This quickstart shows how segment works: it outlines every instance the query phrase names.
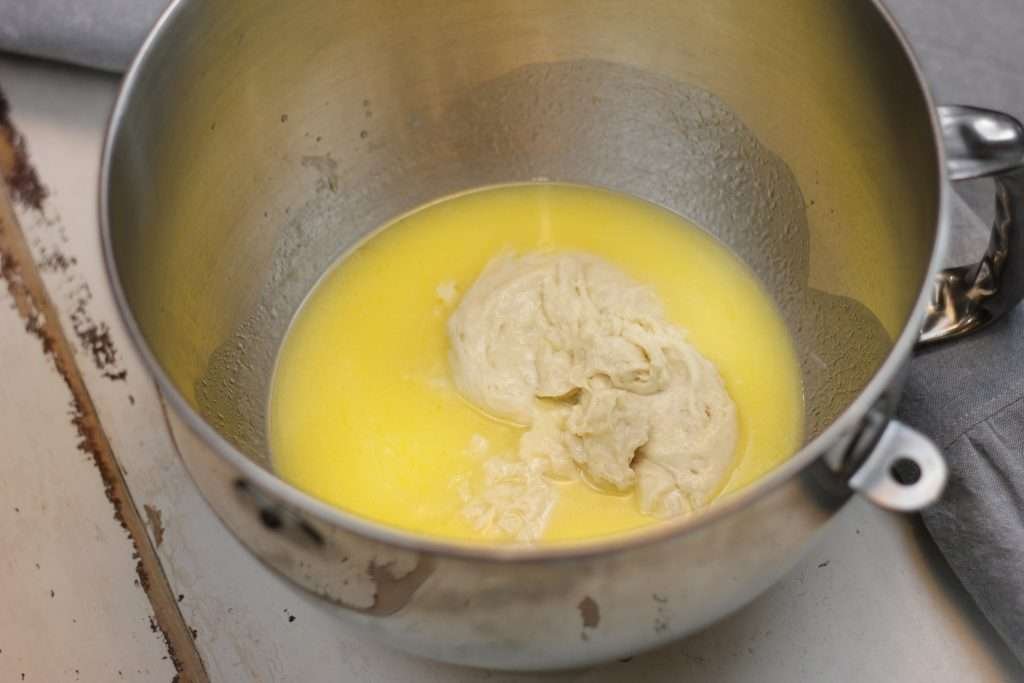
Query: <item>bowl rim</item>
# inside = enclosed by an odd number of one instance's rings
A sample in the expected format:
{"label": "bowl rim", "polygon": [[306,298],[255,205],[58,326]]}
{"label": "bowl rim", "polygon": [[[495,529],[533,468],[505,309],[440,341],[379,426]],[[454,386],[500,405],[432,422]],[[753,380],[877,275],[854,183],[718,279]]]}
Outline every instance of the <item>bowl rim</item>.
{"label": "bowl rim", "polygon": [[904,363],[914,350],[930,297],[929,285],[939,269],[950,238],[950,184],[936,105],[918,60],[906,36],[881,0],[869,0],[900,46],[918,84],[918,94],[927,107],[937,165],[934,181],[937,185],[936,231],[928,266],[917,300],[885,359],[856,399],[825,429],[755,483],[712,504],[705,512],[627,532],[577,541],[535,545],[474,542],[428,536],[364,518],[320,500],[290,484],[240,452],[195,411],[168,376],[147,343],[121,285],[113,245],[110,215],[111,169],[115,144],[125,129],[123,124],[135,87],[142,78],[163,35],[185,10],[189,0],[173,0],[150,30],[122,82],[105,131],[99,180],[99,224],[105,270],[121,319],[148,372],[155,378],[162,402],[169,405],[196,436],[250,482],[289,506],[301,509],[321,521],[378,542],[443,557],[510,562],[577,559],[611,554],[692,534],[750,506],[787,483],[820,457],[846,433],[858,429],[860,422],[898,377]]}

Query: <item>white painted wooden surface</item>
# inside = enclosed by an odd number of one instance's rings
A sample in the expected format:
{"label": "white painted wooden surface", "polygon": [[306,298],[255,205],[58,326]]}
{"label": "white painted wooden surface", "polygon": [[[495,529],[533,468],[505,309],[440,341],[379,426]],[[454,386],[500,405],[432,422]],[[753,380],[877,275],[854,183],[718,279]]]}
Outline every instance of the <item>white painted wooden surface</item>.
{"label": "white painted wooden surface", "polygon": [[[89,290],[87,313],[94,322],[108,324],[118,361],[100,370],[83,348],[78,361],[137,505],[160,511],[164,533],[158,552],[187,622],[196,630],[198,647],[213,681],[528,681],[553,679],[462,670],[410,658],[360,638],[305,595],[267,572],[221,527],[189,481],[165,432],[159,401],[116,316],[103,271],[96,228],[96,185],[102,128],[115,91],[115,80],[88,72],[0,58],[0,83],[12,102],[16,122],[28,138],[32,159],[51,192],[45,218],[22,210],[20,218],[41,262],[58,250],[77,262],[64,271],[47,266],[43,277],[69,331],[85,284]],[[915,521],[885,514],[857,501],[835,522],[831,532],[785,581],[741,613],[683,643],[622,663],[556,678],[574,681],[671,681],[712,678],[731,681],[866,680],[945,681],[1023,679],[1023,673],[954,580]],[[153,651],[148,624],[129,617],[145,614],[145,605],[132,606],[132,576],[67,558],[60,588],[84,602],[42,610],[48,584],[25,575],[21,563],[14,581],[0,581],[0,605],[17,604],[39,616],[33,620],[0,619],[0,681],[20,670],[8,664],[8,638],[20,644],[19,663],[54,661],[51,635],[77,610],[97,612],[104,603],[129,616],[90,630],[109,633],[93,645],[70,631],[58,641],[68,653],[89,649],[96,660],[132,657],[155,672],[162,653]],[[30,430],[26,418],[8,414],[12,403],[33,414],[63,416],[58,388],[36,394],[34,387],[53,374],[38,357],[11,371],[5,345],[18,321],[0,311],[0,426],[18,433],[27,459],[46,463],[46,467],[3,469],[0,491],[15,490],[31,499],[34,481],[80,457],[61,428]],[[83,508],[76,502],[34,533],[32,524],[0,515],[1,573],[15,532],[57,548],[66,540],[81,550]],[[84,473],[62,479],[63,498],[103,501],[97,477]],[[114,529],[89,543],[89,552],[114,564],[123,550]],[[80,668],[82,681],[112,681],[98,670]],[[103,373],[126,371],[125,381],[110,381]]]}
{"label": "white painted wooden surface", "polygon": [[132,544],[106,497],[101,477],[90,456],[78,449],[79,435],[70,418],[71,394],[49,356],[43,354],[40,340],[28,332],[5,285],[0,281],[0,681],[169,681],[175,672],[161,637],[150,626],[153,614],[147,596],[138,584]]}

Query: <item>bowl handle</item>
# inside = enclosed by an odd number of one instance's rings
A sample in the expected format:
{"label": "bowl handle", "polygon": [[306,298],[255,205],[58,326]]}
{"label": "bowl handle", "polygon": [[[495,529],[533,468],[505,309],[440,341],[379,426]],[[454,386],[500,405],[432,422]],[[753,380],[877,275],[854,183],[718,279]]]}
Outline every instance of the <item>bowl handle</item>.
{"label": "bowl handle", "polygon": [[[992,176],[996,186],[996,216],[988,249],[979,263],[944,270],[937,273],[918,345],[925,345],[956,338],[982,328],[1008,312],[1024,299],[1024,125],[1010,115],[990,110],[964,106],[945,106],[937,108],[947,155],[948,174],[953,182]],[[948,476],[948,468],[940,451],[931,440],[897,420],[888,423],[868,457],[847,480],[849,486],[879,506],[896,511],[917,511],[936,501],[944,489]]]}
{"label": "bowl handle", "polygon": [[1004,113],[966,106],[945,106],[938,109],[947,155],[947,169],[953,181],[993,176],[996,187],[996,216],[988,249],[979,263],[943,270],[937,274],[919,342],[923,345],[955,338],[983,327],[1014,308],[1024,297],[1024,160],[1024,126],[1016,119]]}
{"label": "bowl handle", "polygon": [[849,487],[881,507],[896,511],[907,512],[920,510],[939,499],[948,478],[948,468],[940,451],[931,440],[897,420],[890,420],[886,426],[881,436],[868,457],[848,480]]}

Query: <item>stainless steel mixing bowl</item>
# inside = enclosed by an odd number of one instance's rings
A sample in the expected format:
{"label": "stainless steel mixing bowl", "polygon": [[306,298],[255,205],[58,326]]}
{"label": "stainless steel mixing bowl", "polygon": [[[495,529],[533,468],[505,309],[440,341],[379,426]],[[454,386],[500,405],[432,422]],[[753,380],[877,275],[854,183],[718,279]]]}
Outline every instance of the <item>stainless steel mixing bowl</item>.
{"label": "stainless steel mixing bowl", "polygon": [[[891,420],[904,369],[924,324],[929,342],[971,330],[998,315],[1021,296],[1015,208],[1020,196],[1021,129],[1007,116],[964,108],[935,109],[902,37],[879,3],[842,0],[630,0],[419,0],[290,0],[177,0],[159,22],[128,74],[112,120],[103,165],[102,223],[110,274],[127,322],[167,399],[172,430],[194,480],[226,525],[267,565],[322,598],[322,607],[409,652],[472,665],[526,669],[569,667],[620,657],[676,639],[740,607],[781,577],[855,491],[895,509],[915,510],[936,498],[946,477],[941,456],[927,440]],[[600,185],[633,194],[681,212],[717,236],[753,267],[780,305],[802,358],[809,431],[805,447],[755,486],[715,505],[707,513],[625,536],[560,547],[471,547],[403,533],[327,506],[275,477],[266,447],[265,406],[273,359],[289,319],[313,283],[341,251],[384,222],[429,200],[472,187],[540,178]],[[955,178],[997,173],[1000,214],[990,252],[983,264],[937,274],[947,235],[948,168]]]}

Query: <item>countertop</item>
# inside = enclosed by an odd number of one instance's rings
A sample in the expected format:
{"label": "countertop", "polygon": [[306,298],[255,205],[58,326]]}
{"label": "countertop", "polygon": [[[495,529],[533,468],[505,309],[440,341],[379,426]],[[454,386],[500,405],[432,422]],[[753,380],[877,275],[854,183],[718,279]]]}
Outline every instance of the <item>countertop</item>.
{"label": "countertop", "polygon": [[[860,680],[943,681],[1024,679],[1024,672],[956,581],[917,518],[884,513],[856,498],[834,521],[822,539],[782,582],[736,615],[678,644],[601,668],[558,675],[526,676],[460,669],[408,657],[361,638],[251,558],[215,518],[189,480],[166,430],[161,401],[118,319],[103,269],[96,219],[99,155],[103,129],[119,83],[115,77],[36,61],[0,57],[0,83],[48,197],[39,208],[16,202],[12,216],[0,210],[0,367],[0,606],[0,680],[5,681],[194,681],[499,681]],[[957,87],[948,85],[949,73],[930,73],[938,96],[1024,113],[1024,73],[997,51],[999,40],[1018,40],[1024,31],[1024,15],[1014,27],[1001,23],[976,29],[992,41],[964,51]],[[958,47],[953,38],[921,21],[912,37],[924,61]],[[993,68],[1006,77],[1004,90],[978,89],[980,73],[990,82]],[[954,2],[942,0],[933,12],[953,11]]]}

